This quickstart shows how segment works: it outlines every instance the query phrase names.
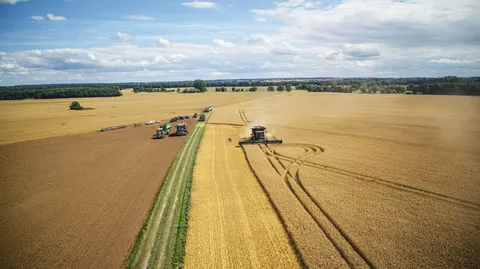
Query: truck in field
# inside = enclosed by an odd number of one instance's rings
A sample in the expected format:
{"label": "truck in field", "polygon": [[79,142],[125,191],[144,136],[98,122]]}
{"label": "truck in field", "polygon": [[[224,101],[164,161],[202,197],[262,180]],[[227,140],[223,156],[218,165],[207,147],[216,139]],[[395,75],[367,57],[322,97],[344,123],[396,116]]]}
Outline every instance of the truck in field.
{"label": "truck in field", "polygon": [[198,121],[205,121],[206,119],[206,115],[205,114],[201,114]]}
{"label": "truck in field", "polygon": [[212,106],[209,106],[205,107],[205,108],[204,112],[207,113],[213,111],[213,107]]}
{"label": "truck in field", "polygon": [[171,123],[166,123],[162,125],[161,124],[160,128],[159,128],[155,131],[154,136],[157,139],[163,139],[165,136],[170,134],[171,128]]}
{"label": "truck in field", "polygon": [[183,123],[178,123],[176,126],[176,131],[175,135],[178,136],[184,136],[188,134],[188,131],[186,123],[182,122]]}

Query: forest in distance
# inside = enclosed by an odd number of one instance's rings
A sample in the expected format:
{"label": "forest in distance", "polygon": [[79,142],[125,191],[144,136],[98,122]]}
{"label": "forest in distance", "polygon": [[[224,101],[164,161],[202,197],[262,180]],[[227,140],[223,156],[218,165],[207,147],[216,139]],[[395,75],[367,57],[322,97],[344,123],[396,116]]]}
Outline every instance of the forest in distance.
{"label": "forest in distance", "polygon": [[[277,79],[249,79],[227,80],[205,80],[206,87],[221,87],[231,91],[228,87],[269,87],[268,91],[273,91],[274,87],[278,91],[293,86],[297,90],[303,90],[311,92],[328,92],[384,94],[422,94],[445,95],[480,95],[480,77],[466,77],[447,76],[436,78],[321,78]],[[85,84],[62,84],[40,85],[25,85],[0,87],[0,100],[44,99],[65,98],[101,97],[113,97],[122,95],[120,90],[126,88],[133,88],[134,92],[171,92],[181,88],[195,87],[194,81],[175,81],[173,82],[140,82],[103,84],[99,83]],[[180,93],[193,92],[197,91],[176,91]]]}

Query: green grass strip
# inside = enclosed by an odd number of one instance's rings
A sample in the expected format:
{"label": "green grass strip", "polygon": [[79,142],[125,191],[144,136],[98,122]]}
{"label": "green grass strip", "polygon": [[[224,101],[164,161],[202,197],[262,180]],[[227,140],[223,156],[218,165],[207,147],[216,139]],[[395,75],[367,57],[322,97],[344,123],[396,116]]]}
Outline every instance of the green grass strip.
{"label": "green grass strip", "polygon": [[[168,171],[160,187],[157,192],[154,202],[150,210],[146,220],[142,228],[139,232],[133,248],[127,260],[126,268],[135,268],[142,243],[145,238],[145,234],[149,226],[151,225],[153,216],[160,205],[160,201],[164,191],[164,187],[169,179],[171,179],[177,165],[187,165],[186,172],[181,180],[181,190],[182,196],[181,204],[175,215],[177,223],[173,225],[172,230],[175,230],[170,235],[169,241],[174,240],[169,246],[166,251],[170,253],[173,249],[173,255],[166,255],[173,258],[166,260],[165,268],[179,268],[183,267],[183,261],[185,253],[186,236],[187,232],[188,213],[191,182],[196,155],[202,138],[205,126],[197,126],[201,122],[196,122],[193,127],[192,131],[196,128],[200,128],[195,136],[187,138],[180,149],[172,162]],[[195,140],[191,144],[192,150],[192,156],[180,164],[179,160],[190,138]],[[209,113],[205,122],[207,121],[211,113]],[[171,201],[167,200],[165,202],[169,203]]]}

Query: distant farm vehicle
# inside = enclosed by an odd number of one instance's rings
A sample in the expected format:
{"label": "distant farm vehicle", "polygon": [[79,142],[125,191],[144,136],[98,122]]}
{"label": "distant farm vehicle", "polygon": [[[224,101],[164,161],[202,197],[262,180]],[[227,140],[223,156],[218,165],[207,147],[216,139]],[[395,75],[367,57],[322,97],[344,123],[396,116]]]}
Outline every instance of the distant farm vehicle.
{"label": "distant farm vehicle", "polygon": [[193,118],[198,118],[199,113],[198,115],[198,113],[194,113],[192,117]]}
{"label": "distant farm vehicle", "polygon": [[175,135],[178,136],[184,136],[188,134],[188,131],[186,123],[182,122],[183,123],[178,123],[176,126],[176,130]]}
{"label": "distant farm vehicle", "polygon": [[146,125],[150,125],[162,122],[159,120],[150,120],[146,122]]}
{"label": "distant farm vehicle", "polygon": [[212,106],[208,106],[204,108],[206,109],[203,111],[207,113],[213,111],[213,107]]}
{"label": "distant farm vehicle", "polygon": [[179,119],[177,117],[173,117],[170,121],[171,122],[175,122]]}
{"label": "distant farm vehicle", "polygon": [[159,139],[163,139],[165,136],[170,134],[171,128],[171,123],[166,123],[162,125],[157,129],[154,134],[154,138]]}
{"label": "distant farm vehicle", "polygon": [[201,114],[199,120],[200,121],[205,121],[206,119],[206,118],[205,114]]}
{"label": "distant farm vehicle", "polygon": [[190,116],[186,115],[188,116],[185,116],[185,119],[190,119]]}
{"label": "distant farm vehicle", "polygon": [[122,125],[118,126],[108,127],[100,129],[101,132],[110,131],[112,130],[123,129],[127,127],[126,125]]}
{"label": "distant farm vehicle", "polygon": [[255,126],[251,127],[252,134],[251,132],[251,137],[249,140],[241,141],[240,140],[239,145],[250,144],[282,144],[284,140],[270,140],[266,137],[265,133],[266,127],[262,126]]}
{"label": "distant farm vehicle", "polygon": [[140,127],[141,125],[141,123],[139,122],[135,122],[134,125],[134,127]]}

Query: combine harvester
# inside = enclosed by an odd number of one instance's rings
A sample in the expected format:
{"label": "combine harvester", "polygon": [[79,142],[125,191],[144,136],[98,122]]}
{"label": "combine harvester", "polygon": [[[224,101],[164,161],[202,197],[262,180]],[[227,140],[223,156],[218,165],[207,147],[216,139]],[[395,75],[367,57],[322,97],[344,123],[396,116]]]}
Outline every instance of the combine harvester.
{"label": "combine harvester", "polygon": [[165,136],[170,134],[171,127],[171,123],[166,123],[162,125],[155,131],[154,137],[157,139],[163,139]]}
{"label": "combine harvester", "polygon": [[266,137],[265,133],[266,127],[262,126],[254,126],[250,128],[252,132],[251,134],[251,138],[248,140],[240,141],[239,143],[240,147],[241,145],[252,144],[282,144],[284,140],[270,140]]}

